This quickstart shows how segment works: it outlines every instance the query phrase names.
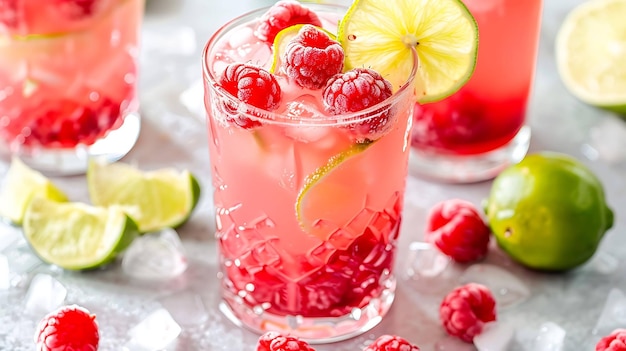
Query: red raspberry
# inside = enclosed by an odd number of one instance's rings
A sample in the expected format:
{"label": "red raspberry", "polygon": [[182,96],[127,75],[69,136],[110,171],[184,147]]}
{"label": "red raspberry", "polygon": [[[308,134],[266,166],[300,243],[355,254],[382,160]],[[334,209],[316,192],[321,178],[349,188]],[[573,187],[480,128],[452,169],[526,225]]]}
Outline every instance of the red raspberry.
{"label": "red raspberry", "polygon": [[398,336],[383,335],[378,338],[371,344],[362,351],[420,351],[419,347],[410,343],[410,342]]}
{"label": "red raspberry", "polygon": [[281,334],[277,332],[267,332],[259,338],[256,351],[314,351],[314,349],[310,347],[308,343],[296,337]]}
{"label": "red raspberry", "polygon": [[291,0],[281,0],[272,6],[261,18],[259,23],[256,28],[255,34],[260,39],[268,42],[273,43],[275,37],[281,30],[297,24],[310,24],[320,27],[323,25],[317,14],[306,7],[302,6],[299,2]]}
{"label": "red raspberry", "polygon": [[604,337],[596,344],[595,351],[626,351],[626,329],[616,329],[607,336]]}
{"label": "red raspberry", "polygon": [[452,199],[437,203],[430,211],[425,234],[425,240],[436,245],[440,251],[449,256],[457,262],[468,262],[477,260],[484,257],[487,254],[490,237],[490,229],[484,221],[475,206],[471,203],[467,201],[456,199]]}
{"label": "red raspberry", "polygon": [[305,25],[300,30],[297,36],[288,43],[284,56],[283,67],[287,75],[291,78],[300,86],[311,89],[320,89],[325,85],[329,78],[341,72],[343,68],[344,53],[342,47],[337,41],[333,40],[323,31],[312,25]]}
{"label": "red raspberry", "polygon": [[95,3],[99,0],[55,0],[56,4],[60,10],[60,13],[67,18],[74,19],[81,19],[92,14],[95,9]]}
{"label": "red raspberry", "polygon": [[472,343],[475,336],[482,332],[484,324],[496,320],[495,300],[490,290],[485,286],[475,283],[469,283],[453,290],[445,297],[440,306],[440,317],[444,327],[450,335],[458,337],[465,342]]}
{"label": "red raspberry", "polygon": [[38,326],[35,337],[36,347],[36,351],[62,351],[66,350],[83,351],[94,351],[98,349],[99,339],[98,325],[95,320],[95,315],[92,315],[85,309],[76,305],[62,307],[44,317]]}
{"label": "red raspberry", "polygon": [[23,15],[18,9],[18,0],[0,0],[0,24],[13,29],[17,27]]}
{"label": "red raspberry", "polygon": [[[367,68],[356,68],[342,74],[337,74],[328,81],[323,93],[323,100],[326,110],[330,113],[336,115],[347,113],[360,111],[384,101],[392,95],[392,88],[391,84],[375,71]],[[383,109],[383,111],[372,113],[371,117],[363,121],[349,124],[346,127],[355,133],[358,140],[366,139],[373,140],[378,138],[390,129],[394,122],[389,119],[392,116],[391,111]]]}
{"label": "red raspberry", "polygon": [[[278,107],[281,96],[281,89],[275,77],[264,69],[250,64],[240,63],[235,63],[227,66],[218,83],[228,92],[242,101],[256,107],[267,110],[272,110]],[[241,115],[236,113],[236,108],[226,107],[238,116],[229,121],[235,123],[244,128],[252,128],[260,125],[260,122]]]}

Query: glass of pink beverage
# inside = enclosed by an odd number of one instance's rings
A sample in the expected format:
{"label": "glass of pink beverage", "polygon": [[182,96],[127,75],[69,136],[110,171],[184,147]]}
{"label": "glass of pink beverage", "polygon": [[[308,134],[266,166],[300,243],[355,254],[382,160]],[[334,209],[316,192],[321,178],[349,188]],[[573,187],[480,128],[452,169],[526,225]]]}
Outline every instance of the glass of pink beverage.
{"label": "glass of pink beverage", "polygon": [[542,0],[463,0],[477,22],[480,40],[476,68],[469,82],[455,94],[439,102],[416,106],[413,121],[411,172],[431,179],[455,182],[473,182],[492,178],[508,165],[518,162],[526,155],[530,141],[530,130],[526,123],[528,102],[534,77],[539,37]]}
{"label": "glass of pink beverage", "polygon": [[[276,77],[282,90],[282,97],[277,107],[271,112],[244,103],[226,91],[220,81],[229,62],[245,62],[270,69],[273,46],[255,35],[260,18],[268,9],[262,9],[234,19],[217,31],[207,44],[203,57],[203,68],[216,218],[221,268],[222,309],[233,322],[258,332],[272,330],[283,331],[318,343],[341,340],[369,330],[379,322],[392,303],[396,284],[392,270],[400,224],[410,144],[410,121],[415,100],[411,86],[415,70],[404,87],[396,89],[391,97],[362,111],[342,114],[330,114],[323,108],[322,89],[301,88],[277,72]],[[335,5],[305,4],[320,17],[323,28],[335,33],[338,20],[346,11],[345,7]],[[385,128],[371,133],[364,127],[382,119],[387,121]]]}
{"label": "glass of pink beverage", "polygon": [[15,155],[32,167],[49,173],[66,174],[85,172],[89,156],[101,156],[113,161],[122,157],[132,148],[138,136],[140,126],[136,88],[139,31],[145,0],[15,0],[0,2],[0,153],[5,159]]}

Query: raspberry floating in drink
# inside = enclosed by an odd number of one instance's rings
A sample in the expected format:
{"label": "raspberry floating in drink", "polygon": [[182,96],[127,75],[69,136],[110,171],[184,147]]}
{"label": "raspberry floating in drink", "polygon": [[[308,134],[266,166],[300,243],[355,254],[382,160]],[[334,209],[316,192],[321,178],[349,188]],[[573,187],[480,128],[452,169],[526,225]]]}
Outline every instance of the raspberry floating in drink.
{"label": "raspberry floating in drink", "polygon": [[287,44],[286,51],[284,57],[283,68],[287,75],[292,79],[300,86],[311,89],[319,89],[326,85],[329,78],[336,74],[341,72],[343,67],[344,55],[341,45],[336,41],[330,38],[326,32],[311,25],[305,25],[299,30],[298,35]]}
{"label": "raspberry floating in drink", "polygon": [[312,24],[321,28],[322,24],[317,14],[296,1],[290,0],[281,0],[275,4],[263,15],[256,28],[255,35],[262,40],[272,43],[279,32],[284,29],[297,24]]}

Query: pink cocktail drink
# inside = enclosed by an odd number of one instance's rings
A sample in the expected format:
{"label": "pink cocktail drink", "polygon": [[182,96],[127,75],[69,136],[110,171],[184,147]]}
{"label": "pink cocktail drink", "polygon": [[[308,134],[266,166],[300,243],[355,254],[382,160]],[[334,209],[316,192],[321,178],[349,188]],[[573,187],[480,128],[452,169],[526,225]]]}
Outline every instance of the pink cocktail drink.
{"label": "pink cocktail drink", "polygon": [[[415,111],[412,142],[418,160],[423,162],[418,172],[437,178],[448,180],[473,181],[493,177],[505,165],[518,161],[524,156],[529,143],[529,131],[525,128],[528,103],[533,81],[538,45],[542,0],[525,1],[507,0],[463,0],[477,21],[480,41],[476,68],[469,82],[455,94],[439,102],[415,106]],[[445,162],[438,165],[437,160]]]}
{"label": "pink cocktail drink", "polygon": [[[281,100],[271,112],[243,103],[223,89],[220,79],[229,63],[240,62],[270,69],[274,46],[255,35],[260,16],[267,10],[260,10],[233,20],[218,31],[208,43],[204,54],[205,100],[208,115],[210,152],[221,266],[221,281],[226,309],[233,320],[257,331],[280,330],[314,340],[338,340],[363,332],[378,323],[391,305],[395,288],[392,267],[400,225],[409,149],[410,121],[415,98],[409,84],[382,102],[355,113],[330,114],[325,108],[321,89],[301,87],[277,71],[275,75],[282,92]],[[307,4],[321,18],[321,25],[330,32],[336,32],[336,25],[345,8],[336,6]],[[372,122],[385,121],[382,129],[370,128]]]}
{"label": "pink cocktail drink", "polygon": [[[56,173],[72,173],[84,171],[88,157],[96,155],[116,159],[122,157],[132,146],[137,137],[139,121],[137,116],[138,102],[136,91],[139,28],[143,12],[144,0],[17,0],[2,3],[0,11],[0,149],[5,154],[18,156],[35,168]],[[113,137],[111,131],[118,131]]]}

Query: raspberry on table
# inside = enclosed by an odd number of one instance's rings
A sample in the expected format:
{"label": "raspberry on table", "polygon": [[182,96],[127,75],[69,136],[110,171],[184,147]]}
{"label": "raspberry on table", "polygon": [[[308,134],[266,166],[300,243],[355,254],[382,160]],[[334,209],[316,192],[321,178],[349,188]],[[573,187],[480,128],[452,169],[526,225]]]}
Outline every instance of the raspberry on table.
{"label": "raspberry on table", "polygon": [[458,199],[451,199],[437,203],[429,212],[425,234],[425,240],[432,243],[442,252],[458,262],[464,263],[474,261],[483,258],[487,254],[491,231],[483,219],[475,206],[470,202]]}
{"label": "raspberry on table", "polygon": [[626,351],[626,329],[619,328],[612,331],[609,335],[605,336],[596,344],[595,351]]}
{"label": "raspberry on table", "polygon": [[[262,109],[270,111],[276,109],[279,105],[282,93],[279,84],[274,76],[266,70],[260,67],[245,63],[234,63],[227,66],[218,83],[228,92],[243,102]],[[250,118],[238,114],[229,122],[233,122],[244,128],[251,128],[260,125],[260,122],[251,120]],[[232,108],[232,112],[236,114],[236,108]]]}
{"label": "raspberry on table", "polygon": [[496,302],[491,292],[486,286],[475,283],[468,283],[453,290],[444,298],[440,306],[440,318],[447,333],[469,343],[473,342],[474,337],[482,332],[484,324],[496,320]]}
{"label": "raspberry on table", "polygon": [[267,332],[259,338],[256,351],[314,351],[314,349],[310,347],[308,343],[296,337],[282,334],[277,332]]}
{"label": "raspberry on table", "polygon": [[[385,79],[376,71],[366,68],[355,68],[342,74],[337,74],[328,81],[324,89],[322,98],[326,110],[331,114],[336,115],[361,111],[385,100],[392,96],[392,87],[390,82]],[[354,133],[359,140],[375,140],[389,130],[393,124],[391,113],[389,106],[385,106],[382,110],[373,112],[370,118],[360,122],[349,123],[346,127]]]}
{"label": "raspberry on table", "polygon": [[311,24],[320,27],[322,26],[321,21],[315,12],[293,0],[282,0],[275,3],[261,18],[255,30],[255,34],[260,39],[272,43],[279,32],[284,29],[297,24]]}
{"label": "raspberry on table", "polygon": [[304,25],[299,31],[297,36],[288,43],[284,55],[283,68],[288,76],[296,82],[299,86],[311,89],[321,89],[331,77],[341,72],[343,68],[344,54],[343,49],[339,43],[331,38],[323,31],[312,25]]}
{"label": "raspberry on table", "polygon": [[382,335],[376,339],[373,343],[366,347],[363,351],[420,351],[419,347],[402,338],[398,336],[388,335]]}
{"label": "raspberry on table", "polygon": [[98,349],[99,339],[99,335],[98,326],[95,320],[95,315],[90,314],[86,309],[76,305],[64,306],[44,317],[40,322],[35,335],[36,351],[62,351],[66,350],[83,351],[94,351]]}

